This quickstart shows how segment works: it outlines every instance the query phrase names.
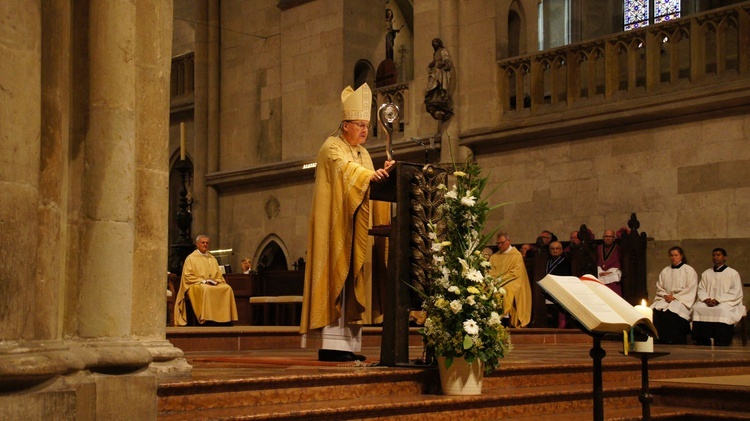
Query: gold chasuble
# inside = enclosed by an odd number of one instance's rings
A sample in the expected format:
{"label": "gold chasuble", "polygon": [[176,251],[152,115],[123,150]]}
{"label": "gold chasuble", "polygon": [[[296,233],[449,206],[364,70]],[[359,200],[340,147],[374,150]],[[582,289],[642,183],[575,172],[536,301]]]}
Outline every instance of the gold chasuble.
{"label": "gold chasuble", "polygon": [[[194,312],[199,322],[203,323],[207,320],[223,323],[238,320],[238,315],[233,290],[225,281],[219,268],[217,260],[209,253],[203,254],[196,250],[186,258],[183,268],[180,288],[175,302],[174,317],[176,325],[183,326],[187,324],[187,315],[185,295],[189,297]],[[206,279],[214,281],[216,285],[205,283]]]}
{"label": "gold chasuble", "polygon": [[[318,154],[307,251],[309,259],[305,269],[304,294],[300,328],[301,334],[333,324],[341,317],[342,299],[346,300],[346,323],[368,324],[382,322],[382,306],[384,289],[385,267],[385,241],[378,241],[377,247],[373,248],[375,242],[368,232],[372,225],[385,225],[390,223],[389,203],[369,201],[370,180],[375,171],[369,153],[362,146],[352,146],[340,137],[329,137],[324,143]],[[373,252],[378,263],[373,268]],[[345,298],[340,295],[345,290]]]}
{"label": "gold chasuble", "polygon": [[490,265],[491,263],[490,275],[500,278],[503,283],[509,282],[502,287],[506,290],[503,306],[506,315],[509,315],[512,327],[524,327],[530,322],[532,302],[531,290],[527,273],[521,253],[515,247],[511,247],[504,253],[499,252],[494,254],[490,257]]}

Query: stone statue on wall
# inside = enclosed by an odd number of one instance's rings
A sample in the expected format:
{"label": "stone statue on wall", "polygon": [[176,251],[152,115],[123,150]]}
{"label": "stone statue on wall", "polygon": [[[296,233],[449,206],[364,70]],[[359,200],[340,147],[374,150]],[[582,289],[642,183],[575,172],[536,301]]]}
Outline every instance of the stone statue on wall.
{"label": "stone statue on wall", "polygon": [[393,25],[393,11],[387,7],[385,16],[386,28],[386,37],[385,41],[386,51],[386,60],[394,60],[394,49],[395,39],[398,32],[404,27],[403,23],[399,29],[395,29]]}
{"label": "stone statue on wall", "polygon": [[434,50],[433,59],[428,66],[429,71],[427,88],[424,101],[428,112],[435,120],[447,121],[453,114],[452,103],[452,99],[449,92],[451,75],[453,68],[452,60],[448,51],[443,45],[442,40],[438,38],[433,38],[432,45]]}

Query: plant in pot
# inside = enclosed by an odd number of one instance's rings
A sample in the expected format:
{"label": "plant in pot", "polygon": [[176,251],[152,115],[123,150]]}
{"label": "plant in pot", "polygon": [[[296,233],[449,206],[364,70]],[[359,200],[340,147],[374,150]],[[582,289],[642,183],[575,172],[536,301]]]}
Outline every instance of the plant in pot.
{"label": "plant in pot", "polygon": [[431,349],[437,358],[440,371],[442,391],[446,394],[480,394],[483,375],[491,373],[512,348],[509,331],[502,324],[504,288],[502,280],[489,275],[490,264],[482,250],[494,233],[481,235],[488,213],[499,205],[490,208],[483,194],[488,179],[482,176],[480,167],[476,163],[468,162],[461,171],[454,171],[455,183],[450,189],[444,185],[437,187],[443,191],[445,201],[438,210],[440,217],[430,228],[432,258],[430,273],[432,282],[425,295],[422,307],[426,314],[424,325],[420,331],[424,338],[426,347]]}

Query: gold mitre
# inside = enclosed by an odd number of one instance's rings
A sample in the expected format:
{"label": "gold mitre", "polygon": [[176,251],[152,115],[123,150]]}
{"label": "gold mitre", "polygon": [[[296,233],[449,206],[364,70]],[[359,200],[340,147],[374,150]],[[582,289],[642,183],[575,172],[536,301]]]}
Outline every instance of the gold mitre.
{"label": "gold mitre", "polygon": [[372,92],[368,85],[365,83],[355,91],[349,85],[341,92],[342,108],[342,120],[364,120],[369,121],[371,112]]}

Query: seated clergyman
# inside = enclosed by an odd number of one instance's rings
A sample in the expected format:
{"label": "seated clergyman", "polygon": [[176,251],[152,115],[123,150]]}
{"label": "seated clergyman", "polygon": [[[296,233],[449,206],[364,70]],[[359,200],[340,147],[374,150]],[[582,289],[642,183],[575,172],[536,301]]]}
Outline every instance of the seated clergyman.
{"label": "seated clergyman", "polygon": [[176,325],[183,326],[187,324],[186,296],[188,297],[198,322],[202,324],[209,322],[227,324],[238,319],[236,305],[232,288],[225,281],[216,258],[209,253],[210,238],[205,235],[199,235],[196,239],[197,249],[186,258],[183,268],[180,288],[175,304],[174,317]]}
{"label": "seated clergyman", "polygon": [[528,277],[521,253],[511,245],[510,239],[507,233],[501,231],[497,236],[497,244],[499,251],[490,257],[490,276],[500,277],[506,291],[503,304],[505,315],[509,317],[509,322],[512,327],[525,327],[531,320],[531,291]]}

